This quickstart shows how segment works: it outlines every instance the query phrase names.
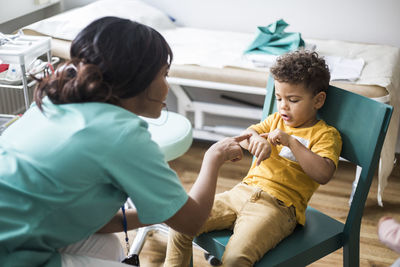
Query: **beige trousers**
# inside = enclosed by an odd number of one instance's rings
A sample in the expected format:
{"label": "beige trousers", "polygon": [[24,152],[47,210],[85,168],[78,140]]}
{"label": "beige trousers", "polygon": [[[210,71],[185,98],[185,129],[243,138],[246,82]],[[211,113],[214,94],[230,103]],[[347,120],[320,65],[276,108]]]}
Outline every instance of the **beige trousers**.
{"label": "beige trousers", "polygon": [[[268,251],[274,247],[283,239],[292,233],[297,224],[294,207],[287,207],[279,200],[275,198],[258,188],[241,183],[230,190],[216,195],[213,207],[210,215],[208,219],[201,229],[198,234],[215,230],[228,229],[233,229],[233,233],[226,247],[222,260],[224,266],[252,266]],[[175,266],[183,267],[189,265],[192,252],[192,243],[193,237],[182,234],[171,229],[169,235],[165,267]]]}

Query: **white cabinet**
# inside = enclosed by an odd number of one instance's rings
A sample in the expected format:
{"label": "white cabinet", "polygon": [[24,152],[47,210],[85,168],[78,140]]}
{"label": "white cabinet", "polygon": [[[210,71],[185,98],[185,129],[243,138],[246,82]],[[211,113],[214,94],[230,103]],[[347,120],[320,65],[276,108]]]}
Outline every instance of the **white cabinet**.
{"label": "white cabinet", "polygon": [[168,80],[171,90],[176,97],[177,112],[189,118],[193,125],[193,137],[197,139],[216,141],[228,136],[238,135],[249,126],[260,121],[262,117],[262,108],[266,92],[266,87],[261,87],[240,85],[207,81],[203,81],[173,77],[169,77]]}

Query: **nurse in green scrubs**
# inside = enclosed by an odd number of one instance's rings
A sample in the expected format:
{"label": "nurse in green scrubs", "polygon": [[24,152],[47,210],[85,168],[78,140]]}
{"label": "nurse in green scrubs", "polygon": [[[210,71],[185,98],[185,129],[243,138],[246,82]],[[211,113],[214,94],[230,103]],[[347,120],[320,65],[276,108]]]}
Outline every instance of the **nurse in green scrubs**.
{"label": "nurse in green scrubs", "polygon": [[212,145],[205,154],[198,178],[190,191],[186,193],[174,171],[169,168],[159,147],[151,139],[147,123],[138,116],[159,117],[169,89],[166,78],[172,59],[171,49],[161,35],[152,28],[129,20],[113,17],[105,17],[93,22],[80,32],[73,42],[70,50],[71,60],[61,67],[52,75],[41,79],[34,93],[34,102],[26,113],[0,136],[0,266],[125,266],[119,261],[123,258],[121,245],[113,233],[123,231],[121,206],[129,196],[137,208],[126,210],[126,217],[128,230],[151,224],[164,222],[174,229],[186,234],[194,235],[206,219],[210,211],[214,197],[218,170],[225,161],[241,159],[243,153],[238,143],[250,136],[242,136],[225,139]]}

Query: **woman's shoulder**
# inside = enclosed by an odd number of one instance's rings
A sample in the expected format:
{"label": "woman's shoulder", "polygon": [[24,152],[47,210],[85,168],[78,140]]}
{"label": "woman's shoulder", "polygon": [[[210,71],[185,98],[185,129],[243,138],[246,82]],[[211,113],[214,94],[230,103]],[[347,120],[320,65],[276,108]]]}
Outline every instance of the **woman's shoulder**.
{"label": "woman's shoulder", "polygon": [[89,102],[87,103],[79,103],[67,104],[63,107],[67,113],[72,116],[76,115],[76,117],[82,117],[85,121],[88,126],[96,126],[101,128],[105,127],[112,128],[121,128],[129,126],[134,126],[133,128],[139,127],[141,126],[146,128],[147,124],[140,117],[133,113],[127,110],[115,105],[106,103],[94,102]]}
{"label": "woman's shoulder", "polygon": [[63,120],[70,124],[71,128],[75,128],[77,133],[89,142],[93,141],[94,142],[101,140],[110,144],[111,145],[116,145],[124,142],[124,139],[133,138],[140,139],[139,136],[148,140],[148,123],[135,114],[118,106],[106,103],[94,102],[89,102],[87,103],[81,103],[63,104],[58,107],[63,115]]}
{"label": "woman's shoulder", "polygon": [[103,132],[107,133],[107,135],[111,134],[115,137],[120,136],[136,136],[136,138],[144,134],[148,133],[148,124],[142,118],[135,114],[127,110],[115,105],[104,103],[86,103],[84,108],[86,109],[85,112],[86,120],[88,120],[88,126],[91,130],[96,129]]}

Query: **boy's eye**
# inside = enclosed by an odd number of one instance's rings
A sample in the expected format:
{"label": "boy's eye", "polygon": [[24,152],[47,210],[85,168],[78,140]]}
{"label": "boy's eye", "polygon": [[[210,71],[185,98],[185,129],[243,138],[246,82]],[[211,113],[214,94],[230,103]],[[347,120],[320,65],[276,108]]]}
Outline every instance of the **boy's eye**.
{"label": "boy's eye", "polygon": [[281,98],[276,98],[276,101],[281,101]]}
{"label": "boy's eye", "polygon": [[294,99],[289,99],[290,102],[295,103],[299,101],[300,100]]}

